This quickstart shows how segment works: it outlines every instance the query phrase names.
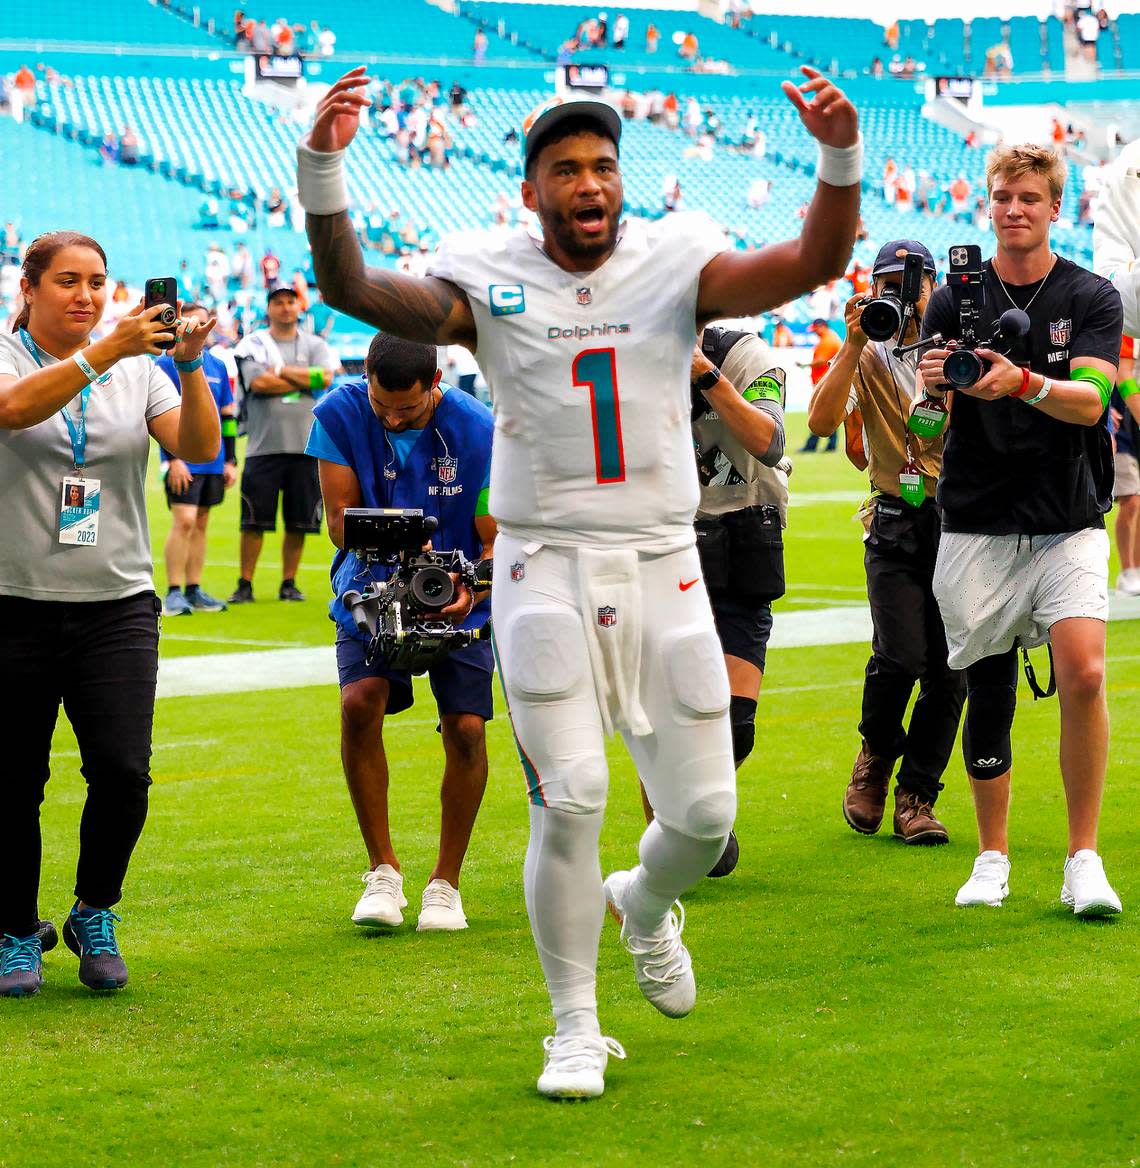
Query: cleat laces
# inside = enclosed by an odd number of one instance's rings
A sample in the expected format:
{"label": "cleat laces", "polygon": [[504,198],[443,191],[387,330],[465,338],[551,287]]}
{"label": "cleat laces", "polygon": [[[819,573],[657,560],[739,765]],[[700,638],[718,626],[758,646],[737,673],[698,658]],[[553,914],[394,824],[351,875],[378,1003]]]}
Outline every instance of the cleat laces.
{"label": "cleat laces", "polygon": [[618,1041],[611,1037],[600,1036],[548,1036],[543,1041],[547,1068],[553,1068],[561,1073],[597,1070],[598,1055],[611,1056],[623,1060],[628,1056]]}
{"label": "cleat laces", "polygon": [[422,899],[422,909],[439,908],[450,910],[455,909],[454,896],[457,891],[444,883],[434,881],[425,888]]}
{"label": "cleat laces", "polygon": [[7,943],[0,950],[0,977],[19,972],[37,973],[39,964],[42,958],[42,948],[38,934],[22,938],[4,934],[3,940]]}
{"label": "cleat laces", "polygon": [[367,871],[362,876],[362,881],[367,887],[368,894],[382,893],[389,896],[399,904],[401,896],[401,881],[399,875],[389,870],[383,871],[379,869]]}
{"label": "cleat laces", "polygon": [[108,955],[121,956],[116,940],[114,923],[123,919],[111,910],[96,910],[87,915],[74,914],[73,919],[74,925],[82,937],[82,947],[87,955],[95,956]]}
{"label": "cleat laces", "polygon": [[670,985],[685,973],[686,969],[681,939],[685,918],[685,910],[680,901],[675,901],[676,912],[670,911],[665,921],[663,935],[646,938],[632,938],[628,932],[628,915],[622,923],[621,942],[627,952],[637,960],[640,973],[647,980],[664,985]]}

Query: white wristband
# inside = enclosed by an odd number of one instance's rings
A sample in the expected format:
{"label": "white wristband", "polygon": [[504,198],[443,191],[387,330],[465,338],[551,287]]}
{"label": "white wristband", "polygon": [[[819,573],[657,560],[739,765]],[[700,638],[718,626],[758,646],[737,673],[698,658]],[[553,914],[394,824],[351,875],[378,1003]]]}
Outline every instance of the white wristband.
{"label": "white wristband", "polygon": [[76,352],[73,356],[73,361],[79,368],[89,383],[97,380],[100,376],[94,368],[86,359],[82,352]]}
{"label": "white wristband", "polygon": [[297,145],[297,182],[299,202],[306,211],[315,215],[333,215],[344,211],[350,206],[343,159],[345,151],[316,152],[307,145],[308,138],[307,134]]}
{"label": "white wristband", "polygon": [[1050,394],[1052,387],[1052,381],[1043,375],[1043,384],[1041,389],[1035,397],[1027,399],[1023,399],[1027,405],[1034,405],[1044,400]]}
{"label": "white wristband", "polygon": [[854,185],[861,181],[863,172],[863,138],[861,133],[853,146],[842,148],[833,147],[820,143],[818,147],[819,153],[817,168],[817,180],[833,186],[842,187]]}

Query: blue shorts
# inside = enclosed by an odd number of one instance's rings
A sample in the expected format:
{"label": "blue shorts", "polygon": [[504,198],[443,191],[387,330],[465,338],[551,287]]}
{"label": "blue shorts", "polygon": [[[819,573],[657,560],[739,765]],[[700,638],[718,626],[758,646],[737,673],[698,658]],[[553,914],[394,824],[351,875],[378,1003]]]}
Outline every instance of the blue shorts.
{"label": "blue shorts", "polygon": [[[470,713],[489,721],[493,716],[493,697],[492,686],[494,659],[490,641],[478,641],[451,654],[427,672],[440,715]],[[412,676],[408,671],[393,669],[379,658],[370,665],[365,663],[366,643],[338,630],[336,650],[340,687],[368,678],[382,678],[388,680],[390,688],[385,714],[396,714],[413,706]]]}

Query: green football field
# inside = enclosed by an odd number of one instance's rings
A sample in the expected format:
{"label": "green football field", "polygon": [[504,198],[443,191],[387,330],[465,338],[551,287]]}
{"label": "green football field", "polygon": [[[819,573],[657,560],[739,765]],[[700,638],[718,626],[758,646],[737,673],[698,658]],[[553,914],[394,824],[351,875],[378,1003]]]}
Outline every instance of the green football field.
{"label": "green football field", "polygon": [[[771,650],[759,707],[757,749],[739,775],[741,864],[731,879],[704,882],[685,902],[700,999],[689,1019],[667,1020],[642,1000],[611,921],[602,936],[598,989],[603,1030],[625,1044],[629,1060],[611,1063],[603,1099],[558,1105],[535,1095],[549,1008],[527,926],[521,880],[527,818],[522,781],[500,697],[489,731],[491,779],[462,882],[471,929],[456,935],[416,935],[414,917],[435,850],[441,756],[429,694],[387,726],[395,835],[405,874],[409,924],[393,935],[368,934],[349,922],[366,862],[340,772],[336,685],[163,698],[158,702],[150,820],[135,856],[119,931],[132,982],[119,996],[97,998],[77,983],[75,958],[61,946],[45,960],[46,983],[38,998],[0,1001],[0,1166],[93,1165],[839,1165],[1118,1166],[1138,1163],[1140,828],[1140,622],[1109,624],[1109,696],[1113,733],[1100,851],[1127,911],[1114,921],[1081,922],[1058,904],[1066,820],[1056,757],[1057,705],[1018,694],[1010,897],[1000,910],[956,910],[952,900],[977,851],[972,807],[957,753],[938,809],[952,837],[943,849],[908,849],[889,836],[858,837],[843,823],[839,805],[854,754],[865,643]],[[797,458],[787,556],[789,591],[776,616],[812,609],[861,610],[862,553],[855,513],[863,480],[838,454]],[[225,663],[221,655],[327,645],[327,542],[313,539],[299,581],[310,599],[296,606],[277,603],[278,542],[268,539],[253,606],[165,622],[163,656],[201,656],[202,676]],[[70,901],[83,790],[74,738],[61,719],[44,813],[45,854],[40,910],[61,924]],[[634,772],[616,741],[602,867],[629,867],[642,825]],[[206,587],[225,596],[237,575],[236,497],[213,517]],[[168,521],[155,481],[151,515],[158,560]]]}

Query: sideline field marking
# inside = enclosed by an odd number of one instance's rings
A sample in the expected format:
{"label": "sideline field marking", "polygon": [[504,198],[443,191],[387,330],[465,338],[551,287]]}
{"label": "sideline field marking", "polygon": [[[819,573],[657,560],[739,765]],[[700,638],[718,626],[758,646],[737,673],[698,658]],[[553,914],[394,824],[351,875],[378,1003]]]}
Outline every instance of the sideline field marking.
{"label": "sideline field marking", "polygon": [[229,637],[225,636],[208,636],[191,634],[173,633],[164,631],[162,635],[163,639],[172,641],[243,645],[247,646],[271,648],[299,648],[312,647],[309,642]]}
{"label": "sideline field marking", "polygon": [[[319,686],[337,687],[338,681],[334,647],[328,646],[278,648],[243,652],[183,656],[160,659],[157,697],[162,698]],[[775,649],[851,644],[870,645],[872,630],[869,608],[833,607],[804,611],[778,611],[769,647]],[[1110,596],[1110,621],[1140,619],[1140,598],[1120,597]],[[1109,661],[1135,660],[1137,656],[1108,657]],[[774,685],[772,693],[781,692]]]}
{"label": "sideline field marking", "polygon": [[[193,747],[210,746],[218,744],[221,740],[216,738],[195,738],[193,739],[176,739],[164,741],[155,740],[152,744],[152,751]],[[52,751],[52,758],[81,758],[80,750]]]}

